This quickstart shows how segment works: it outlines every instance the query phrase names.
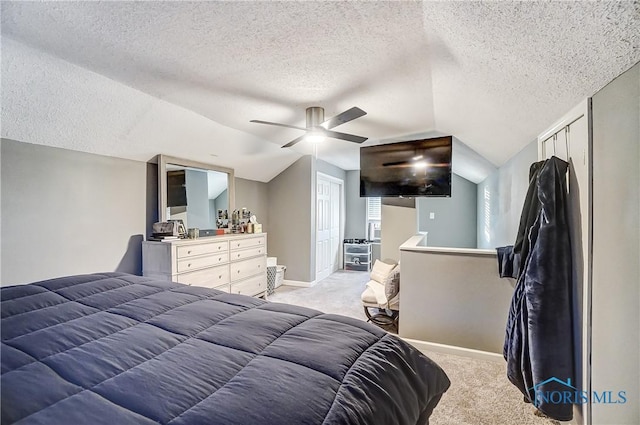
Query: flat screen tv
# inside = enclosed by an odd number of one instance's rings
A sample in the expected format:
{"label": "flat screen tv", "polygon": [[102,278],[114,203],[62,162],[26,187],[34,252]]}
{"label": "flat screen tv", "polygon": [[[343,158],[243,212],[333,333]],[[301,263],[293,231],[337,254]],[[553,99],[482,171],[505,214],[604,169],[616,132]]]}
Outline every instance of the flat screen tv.
{"label": "flat screen tv", "polygon": [[441,137],[365,147],[360,147],[360,197],[451,197],[451,187],[452,136]]}

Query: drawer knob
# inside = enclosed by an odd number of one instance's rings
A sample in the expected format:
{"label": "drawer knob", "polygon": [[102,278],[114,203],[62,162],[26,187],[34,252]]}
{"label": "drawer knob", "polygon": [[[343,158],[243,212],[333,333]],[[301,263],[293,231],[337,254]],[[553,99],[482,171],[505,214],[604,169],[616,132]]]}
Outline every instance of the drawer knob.
{"label": "drawer knob", "polygon": [[238,275],[240,272],[240,270],[237,270]]}
{"label": "drawer knob", "polygon": [[187,267],[191,267],[191,263],[188,263]]}
{"label": "drawer knob", "polygon": [[239,253],[238,252],[237,257],[240,258],[241,254]]}
{"label": "drawer knob", "polygon": [[223,278],[222,277],[222,275],[219,275],[219,279]]}
{"label": "drawer knob", "polygon": [[261,265],[258,265],[258,268],[261,268]]}
{"label": "drawer knob", "polygon": [[239,248],[241,244],[239,243],[237,245]]}

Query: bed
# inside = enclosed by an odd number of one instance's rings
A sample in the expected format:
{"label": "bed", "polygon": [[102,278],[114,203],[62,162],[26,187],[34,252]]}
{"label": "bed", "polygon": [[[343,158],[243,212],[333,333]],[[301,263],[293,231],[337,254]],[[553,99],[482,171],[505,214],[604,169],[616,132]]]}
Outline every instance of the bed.
{"label": "bed", "polygon": [[67,277],[1,288],[1,408],[2,424],[169,424],[173,425],[220,424],[228,425],[339,424],[425,424],[450,382],[440,366],[400,339],[362,321],[287,304],[272,303],[260,299],[120,273],[103,273]]}

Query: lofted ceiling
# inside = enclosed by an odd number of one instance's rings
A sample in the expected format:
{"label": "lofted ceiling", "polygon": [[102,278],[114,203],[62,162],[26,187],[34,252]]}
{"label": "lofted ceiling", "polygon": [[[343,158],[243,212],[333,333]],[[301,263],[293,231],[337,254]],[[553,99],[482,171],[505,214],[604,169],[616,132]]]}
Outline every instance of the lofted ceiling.
{"label": "lofted ceiling", "polygon": [[[278,147],[301,135],[299,131],[249,123],[253,118],[305,127],[305,107],[323,106],[327,118],[356,105],[369,114],[335,129],[369,137],[368,145],[427,135],[453,134],[456,140],[453,171],[479,183],[493,167],[501,165],[568,110],[640,60],[640,7],[638,2],[413,2],[3,2],[2,6],[2,137],[145,161],[160,153],[236,168],[237,176],[266,182],[312,148],[303,142],[288,150]],[[318,147],[317,156],[346,170],[359,168],[358,145],[332,139]]]}

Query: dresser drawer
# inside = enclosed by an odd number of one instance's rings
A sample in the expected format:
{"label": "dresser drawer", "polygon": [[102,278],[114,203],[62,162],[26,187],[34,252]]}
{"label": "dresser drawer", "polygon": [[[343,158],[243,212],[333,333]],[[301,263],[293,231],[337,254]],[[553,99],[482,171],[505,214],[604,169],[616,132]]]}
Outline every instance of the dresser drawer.
{"label": "dresser drawer", "polygon": [[266,245],[264,236],[257,236],[259,237],[254,237],[235,240],[230,240],[230,249],[241,249],[262,246]]}
{"label": "dresser drawer", "polygon": [[230,285],[228,284],[224,284],[226,285],[222,285],[215,288],[214,289],[227,293],[231,292],[230,291]]}
{"label": "dresser drawer", "polygon": [[226,252],[215,255],[203,256],[183,259],[177,261],[177,271],[178,273],[210,267],[226,263],[229,259],[229,254]]}
{"label": "dresser drawer", "polygon": [[259,246],[257,247],[233,251],[231,252],[230,259],[232,261],[240,260],[265,255],[266,250],[264,246]]}
{"label": "dresser drawer", "polygon": [[266,275],[262,274],[257,276],[253,277],[237,282],[231,284],[231,288],[230,292],[233,294],[238,294],[252,296],[256,295],[265,291],[266,287]]}
{"label": "dresser drawer", "polygon": [[266,257],[261,257],[235,262],[230,264],[231,280],[232,282],[246,278],[255,275],[259,273],[266,273]]}
{"label": "dresser drawer", "polygon": [[177,258],[179,259],[208,254],[220,253],[228,250],[228,241],[217,241],[217,242],[180,246],[177,247]]}
{"label": "dresser drawer", "polygon": [[[216,288],[222,285],[228,284],[230,280],[229,267],[226,263],[225,265],[209,268],[187,273],[179,274],[177,277],[177,282],[186,284],[211,288]],[[228,287],[225,291],[228,292]]]}

